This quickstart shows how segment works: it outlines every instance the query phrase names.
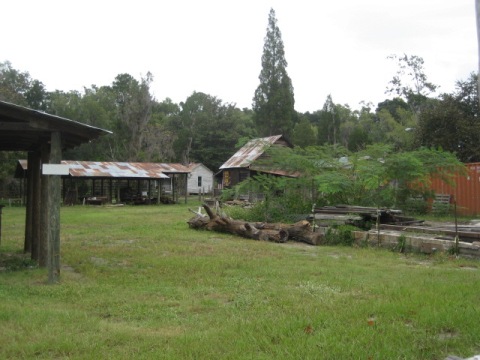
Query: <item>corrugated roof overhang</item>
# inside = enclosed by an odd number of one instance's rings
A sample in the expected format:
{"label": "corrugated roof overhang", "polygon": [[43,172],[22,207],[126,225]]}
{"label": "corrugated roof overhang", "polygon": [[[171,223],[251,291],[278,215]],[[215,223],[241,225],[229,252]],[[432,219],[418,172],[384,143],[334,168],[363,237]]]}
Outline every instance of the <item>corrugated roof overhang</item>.
{"label": "corrugated roof overhang", "polygon": [[6,102],[0,101],[0,151],[37,151],[43,144],[49,143],[52,132],[60,132],[62,140],[62,148],[66,149],[75,147],[83,143],[86,143],[103,135],[112,133],[110,131],[98,128],[68,119],[27,108]]}

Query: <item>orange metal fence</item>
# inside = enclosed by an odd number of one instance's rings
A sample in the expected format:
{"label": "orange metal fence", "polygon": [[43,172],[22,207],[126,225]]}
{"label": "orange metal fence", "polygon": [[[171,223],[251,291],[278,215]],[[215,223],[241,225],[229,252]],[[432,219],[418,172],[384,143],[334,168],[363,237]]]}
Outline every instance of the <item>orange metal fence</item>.
{"label": "orange metal fence", "polygon": [[480,163],[471,163],[466,164],[468,171],[467,176],[456,175],[454,179],[455,186],[453,187],[438,179],[432,179],[432,190],[438,194],[450,194],[457,203],[457,213],[464,215],[471,215],[473,216],[480,215]]}

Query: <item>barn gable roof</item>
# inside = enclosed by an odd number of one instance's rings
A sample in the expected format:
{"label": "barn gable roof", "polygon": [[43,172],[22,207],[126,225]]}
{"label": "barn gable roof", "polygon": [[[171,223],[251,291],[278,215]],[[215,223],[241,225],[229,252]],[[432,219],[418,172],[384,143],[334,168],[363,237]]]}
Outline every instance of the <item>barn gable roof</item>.
{"label": "barn gable roof", "polygon": [[240,149],[228,160],[220,167],[221,170],[225,169],[234,168],[248,168],[256,160],[270,147],[275,144],[281,144],[289,147],[293,147],[283,135],[277,135],[261,138],[252,139]]}

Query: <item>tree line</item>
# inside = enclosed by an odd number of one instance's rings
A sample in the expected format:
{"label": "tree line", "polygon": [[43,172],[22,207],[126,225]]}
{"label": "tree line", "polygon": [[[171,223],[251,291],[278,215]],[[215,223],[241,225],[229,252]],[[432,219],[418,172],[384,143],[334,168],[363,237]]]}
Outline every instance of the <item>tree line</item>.
{"label": "tree line", "polygon": [[[226,103],[214,95],[195,91],[183,102],[175,103],[169,98],[158,101],[151,93],[152,73],[138,79],[128,74],[118,74],[109,85],[84,87],[83,91],[47,91],[43,82],[32,78],[28,72],[17,69],[8,61],[0,62],[0,100],[39,110],[110,130],[113,134],[64,153],[64,159],[98,161],[201,162],[214,171],[233,154],[234,150],[251,138],[283,134],[297,147],[305,149],[309,147],[331,145],[355,152],[364,150],[369,146],[380,144],[391,146],[394,151],[414,151],[425,147],[445,150],[454,153],[461,162],[480,162],[480,125],[478,121],[478,103],[477,74],[473,73],[466,79],[458,80],[454,92],[433,95],[437,87],[428,81],[422,57],[414,55],[394,55],[389,58],[397,63],[398,71],[389,82],[386,78],[386,99],[375,106],[371,103],[363,102],[360,110],[354,110],[347,104],[336,104],[332,95],[327,96],[322,107],[315,111],[302,113],[294,110],[294,85],[288,75],[283,43],[273,8],[269,14],[258,87],[254,92],[252,107],[240,109],[234,103]],[[8,179],[13,172],[12,167],[21,154],[1,153],[0,179]]]}

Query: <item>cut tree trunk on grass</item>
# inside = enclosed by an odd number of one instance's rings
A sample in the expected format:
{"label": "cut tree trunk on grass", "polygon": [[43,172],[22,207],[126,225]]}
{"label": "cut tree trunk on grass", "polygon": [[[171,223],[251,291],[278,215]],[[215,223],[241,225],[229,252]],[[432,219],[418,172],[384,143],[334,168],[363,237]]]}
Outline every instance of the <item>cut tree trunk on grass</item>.
{"label": "cut tree trunk on grass", "polygon": [[235,220],[216,214],[215,215],[208,205],[202,205],[209,216],[202,215],[200,212],[191,211],[197,215],[188,221],[190,228],[230,233],[247,238],[258,240],[269,241],[280,243],[286,242],[290,240],[298,241],[313,245],[318,245],[322,242],[323,235],[319,233],[313,232],[311,225],[308,221],[304,220],[293,224],[267,223],[251,223],[239,220]]}
{"label": "cut tree trunk on grass", "polygon": [[256,223],[255,226],[260,229],[282,229],[288,231],[289,236],[289,240],[292,240],[306,243],[312,245],[321,245],[323,238],[323,234],[313,231],[312,226],[310,222],[306,220],[303,220],[293,224],[271,223]]}

